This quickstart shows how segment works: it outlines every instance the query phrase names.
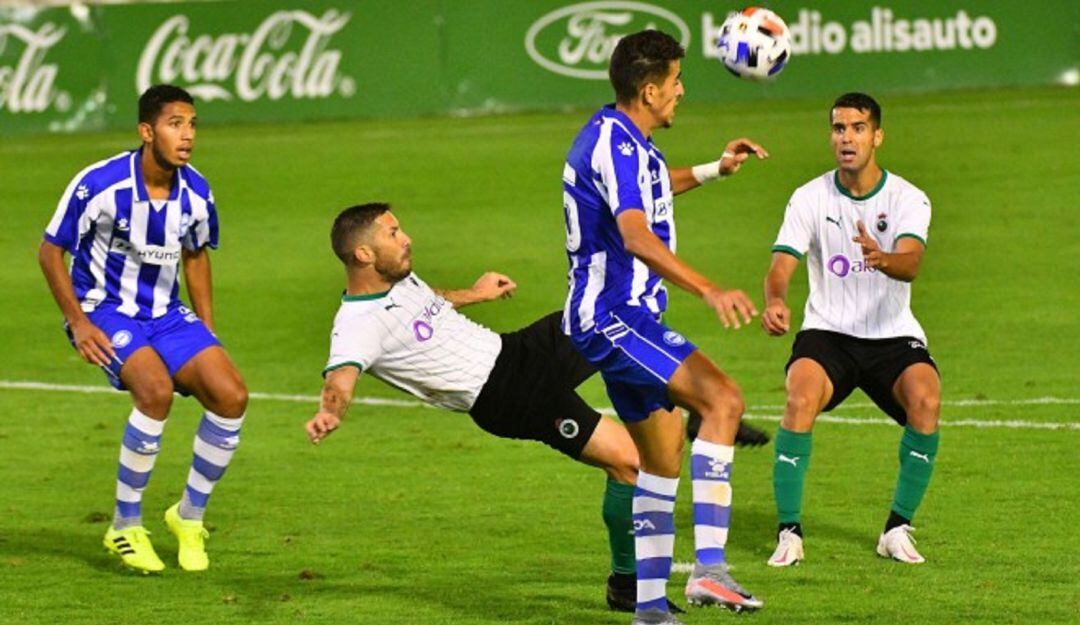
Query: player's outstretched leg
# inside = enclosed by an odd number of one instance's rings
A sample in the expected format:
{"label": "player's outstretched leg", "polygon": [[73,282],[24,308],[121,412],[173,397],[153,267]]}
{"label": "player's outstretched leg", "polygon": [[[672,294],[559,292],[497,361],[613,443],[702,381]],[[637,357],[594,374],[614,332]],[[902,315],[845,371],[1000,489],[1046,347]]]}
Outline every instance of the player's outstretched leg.
{"label": "player's outstretched leg", "polygon": [[172,400],[173,387],[165,366],[151,347],[143,347],[131,354],[121,370],[120,377],[125,387],[129,389],[135,405],[126,424],[120,452],[114,518],[103,539],[103,543],[107,550],[119,556],[126,566],[145,573],[158,572],[166,568],[155,551],[142,521],[141,498],[147,485],[159,451],[161,438]]}
{"label": "player's outstretched leg", "polygon": [[182,500],[167,510],[165,516],[166,524],[179,542],[178,560],[183,570],[200,571],[209,567],[209,561],[204,542],[209,536],[203,525],[203,519],[211,492],[224,474],[239,444],[239,436],[247,403],[247,391],[239,374],[222,348],[215,346],[201,352],[177,372],[177,382],[192,393],[206,409],[200,423],[194,442],[194,454]]}
{"label": "player's outstretched leg", "polygon": [[732,493],[730,480],[734,457],[734,443],[744,406],[741,393],[733,380],[721,371],[699,351],[695,351],[679,367],[669,382],[669,391],[674,402],[702,415],[702,426],[691,447],[691,472],[693,491],[696,561],[685,590],[688,601],[695,605],[718,605],[738,611],[759,609],[764,603],[737,584],[728,571],[725,550],[730,520]]}
{"label": "player's outstretched leg", "polygon": [[924,496],[931,478],[939,444],[940,382],[937,372],[930,364],[920,363],[908,367],[897,380],[893,394],[906,413],[907,422],[899,447],[899,460],[900,468],[892,508],[884,530],[878,541],[877,552],[880,556],[911,564],[923,563],[926,559],[916,550],[911,521]]}

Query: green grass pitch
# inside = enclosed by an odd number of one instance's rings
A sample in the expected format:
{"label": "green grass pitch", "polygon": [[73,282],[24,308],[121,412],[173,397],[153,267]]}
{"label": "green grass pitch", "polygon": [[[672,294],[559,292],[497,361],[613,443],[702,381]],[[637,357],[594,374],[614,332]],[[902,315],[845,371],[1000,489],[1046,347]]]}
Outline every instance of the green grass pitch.
{"label": "green grass pitch", "polygon": [[[467,416],[423,408],[355,404],[344,427],[317,449],[306,443],[301,428],[316,403],[254,398],[237,458],[210,501],[211,570],[185,575],[175,565],[175,547],[159,515],[181,494],[199,409],[191,400],[177,400],[143,507],[160,554],[173,566],[157,578],[127,574],[99,546],[111,509],[118,443],[129,404],[124,395],[0,388],[0,624],[43,623],[626,624],[628,616],[607,612],[602,596],[608,561],[600,507],[604,477],[537,444],[497,440],[475,428]],[[744,617],[697,609],[684,619],[691,625],[742,619],[756,623],[1080,623],[1076,521],[1080,505],[1080,388],[1076,355],[1080,335],[1076,190],[1080,185],[1074,145],[1080,129],[1080,99],[1075,88],[976,92],[883,98],[886,139],[879,161],[924,189],[935,203],[929,248],[913,299],[944,378],[943,436],[937,471],[915,524],[927,564],[915,568],[880,560],[872,551],[892,497],[899,428],[879,423],[820,423],[804,508],[808,561],[794,570],[766,568],[774,533],[770,449],[739,451],[734,472],[735,503],[729,552],[739,580],[766,601],[764,611]],[[497,330],[511,330],[561,306],[566,282],[559,180],[565,149],[589,113],[225,127],[203,119],[194,161],[215,187],[222,227],[221,249],[213,254],[217,329],[254,392],[315,396],[343,280],[339,264],[328,248],[328,227],[337,210],[352,203],[389,199],[414,241],[415,267],[433,285],[461,288],[487,269],[507,272],[521,285],[515,299],[468,308],[469,316]],[[722,284],[746,289],[758,302],[771,244],[792,189],[831,166],[825,100],[708,107],[692,104],[693,85],[673,128],[656,136],[670,163],[689,164],[716,158],[726,140],[744,134],[766,145],[773,158],[677,200],[680,254]],[[35,247],[65,185],[79,168],[136,144],[132,133],[6,138],[0,143],[0,282],[2,293],[0,380],[102,387],[106,381],[70,349],[35,259]],[[754,422],[775,431],[790,338],[770,339],[756,327],[725,332],[706,307],[683,294],[674,294],[668,319],[740,381]],[[688,479],[683,482],[675,560],[687,563],[693,556]],[[834,414],[863,421],[882,417],[859,395]],[[364,379],[359,396],[408,399],[374,380]],[[791,295],[799,322],[807,286],[800,269]],[[595,406],[610,405],[595,379],[582,390]],[[677,601],[686,574],[676,573],[669,591]],[[987,427],[999,421],[1020,421],[1021,428]]]}

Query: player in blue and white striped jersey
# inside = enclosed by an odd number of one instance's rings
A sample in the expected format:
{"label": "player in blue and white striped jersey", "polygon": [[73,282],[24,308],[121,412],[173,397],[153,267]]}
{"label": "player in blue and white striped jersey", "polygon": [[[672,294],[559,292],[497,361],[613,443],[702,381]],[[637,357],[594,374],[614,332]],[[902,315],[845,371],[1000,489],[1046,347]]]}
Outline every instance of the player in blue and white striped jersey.
{"label": "player in blue and white striped jersey", "polygon": [[[160,440],[175,390],[196,397],[206,410],[194,441],[195,454],[182,499],[164,514],[168,526],[180,542],[179,563],[186,570],[204,570],[208,565],[202,520],[210,493],[226,469],[237,446],[247,400],[245,383],[213,332],[211,272],[208,249],[218,247],[218,223],[214,197],[206,180],[189,163],[195,140],[196,113],[192,97],[181,88],[161,84],[148,89],[138,100],[141,147],[89,166],[74,177],[62,197],[40,245],[39,260],[51,290],[65,318],[69,340],[85,360],[102,368],[115,388],[129,391],[134,404],[121,445],[114,519],[104,539],[105,546],[133,568],[149,573],[165,568],[152,547],[141,519],[141,499],[160,447]],[[179,297],[179,275],[182,268],[194,311],[187,308]],[[63,254],[73,256],[69,274]]]}
{"label": "player in blue and white striped jersey", "polygon": [[609,72],[617,103],[599,110],[581,130],[570,149],[563,172],[563,198],[567,232],[566,245],[570,268],[563,329],[586,359],[600,370],[614,407],[637,445],[641,463],[634,499],[637,563],[637,609],[633,625],[676,624],[680,621],[668,613],[666,591],[672,560],[675,497],[681,465],[682,421],[672,410],[676,404],[702,415],[702,425],[692,448],[696,564],[685,591],[693,604],[717,603],[738,610],[759,608],[763,603],[730,579],[724,553],[731,506],[730,469],[744,401],[736,384],[682,335],[666,327],[659,318],[668,305],[662,278],[703,299],[716,312],[725,327],[739,327],[757,312],[743,291],[721,289],[677,257],[672,198],[713,179],[734,173],[750,155],[768,156],[761,147],[744,138],[729,142],[720,160],[695,167],[669,169],[665,159],[652,140],[652,131],[670,126],[684,92],[680,67],[685,51],[671,36],[649,29],[621,39],[611,57]]}

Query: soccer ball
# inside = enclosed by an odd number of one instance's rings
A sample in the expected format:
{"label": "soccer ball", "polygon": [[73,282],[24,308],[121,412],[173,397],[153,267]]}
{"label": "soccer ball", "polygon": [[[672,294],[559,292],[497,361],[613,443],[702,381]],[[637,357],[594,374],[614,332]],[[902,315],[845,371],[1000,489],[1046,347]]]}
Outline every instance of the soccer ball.
{"label": "soccer ball", "polygon": [[731,13],[722,25],[717,43],[719,53],[725,67],[737,77],[750,80],[762,80],[775,76],[783,69],[791,54],[790,33],[787,24],[773,11],[757,7],[750,7],[738,12]]}

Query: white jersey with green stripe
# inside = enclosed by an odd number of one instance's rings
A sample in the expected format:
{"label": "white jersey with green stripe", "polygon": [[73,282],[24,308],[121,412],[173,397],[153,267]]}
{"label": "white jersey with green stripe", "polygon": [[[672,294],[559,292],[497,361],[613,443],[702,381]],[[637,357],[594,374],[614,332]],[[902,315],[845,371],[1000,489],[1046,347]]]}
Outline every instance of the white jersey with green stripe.
{"label": "white jersey with green stripe", "polygon": [[840,184],[836,169],[812,180],[795,191],[787,206],[782,226],[772,250],[807,260],[810,290],[805,307],[803,329],[827,330],[859,338],[890,338],[911,336],[926,342],[925,333],[910,309],[911,284],[891,278],[879,270],[866,266],[859,244],[852,240],[858,233],[857,223],[860,219],[884,252],[892,252],[900,239],[911,236],[926,245],[932,206],[926,194],[903,178],[884,170],[879,184],[865,196],[855,197]]}
{"label": "white jersey with green stripe", "polygon": [[345,366],[353,366],[432,405],[456,411],[469,411],[488,378],[502,347],[501,339],[498,334],[470,320],[455,310],[450,302],[435,292],[414,273],[396,283],[388,292],[358,296],[343,296],[331,335],[330,355],[324,373]]}

